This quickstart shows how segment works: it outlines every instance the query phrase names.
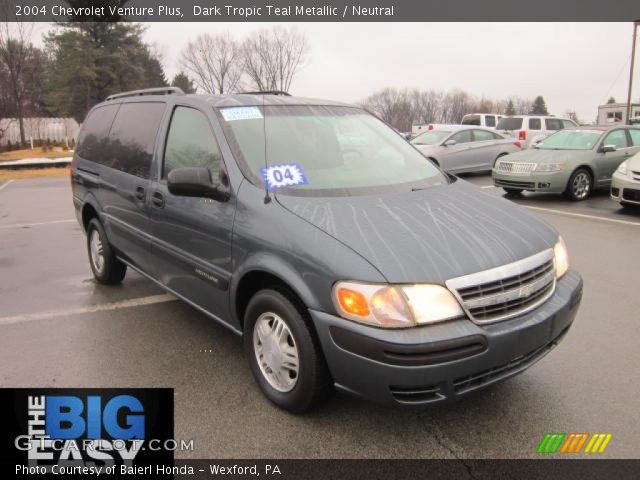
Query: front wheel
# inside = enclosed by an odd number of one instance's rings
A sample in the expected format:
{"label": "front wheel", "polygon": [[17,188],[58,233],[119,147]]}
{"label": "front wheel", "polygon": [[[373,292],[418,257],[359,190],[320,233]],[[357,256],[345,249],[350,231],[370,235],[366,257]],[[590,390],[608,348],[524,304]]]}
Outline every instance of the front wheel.
{"label": "front wheel", "polygon": [[565,196],[572,201],[580,201],[585,200],[591,195],[593,183],[592,177],[589,171],[583,168],[580,168],[573,172],[568,182],[565,192]]}
{"label": "front wheel", "polygon": [[298,413],[308,410],[324,396],[329,383],[329,376],[319,344],[304,317],[306,313],[300,305],[279,291],[264,289],[255,294],[249,302],[244,319],[244,342],[245,350],[252,372],[265,396],[276,405],[284,409]]}
{"label": "front wheel", "polygon": [[93,218],[89,223],[87,227],[87,246],[90,265],[93,272],[94,276],[99,283],[106,284],[115,284],[119,283],[124,279],[126,272],[126,265],[117,259],[111,247],[108,242],[103,226],[97,218]]}

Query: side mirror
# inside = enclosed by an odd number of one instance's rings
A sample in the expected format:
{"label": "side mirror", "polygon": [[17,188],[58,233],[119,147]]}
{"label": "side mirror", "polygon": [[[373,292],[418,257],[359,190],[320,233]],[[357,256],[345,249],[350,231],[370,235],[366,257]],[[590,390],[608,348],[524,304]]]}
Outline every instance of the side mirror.
{"label": "side mirror", "polygon": [[449,140],[448,140],[442,144],[446,147],[447,146],[452,146],[457,144],[457,141],[452,139],[451,139]]}
{"label": "side mirror", "polygon": [[601,147],[601,152],[604,153],[615,152],[617,149],[615,145],[611,145],[611,144],[609,145],[605,145]]}
{"label": "side mirror", "polygon": [[210,170],[203,167],[185,167],[175,169],[170,172],[167,178],[167,185],[170,193],[177,196],[198,197],[206,197],[223,202],[229,200],[229,192],[227,187],[221,184],[215,185],[213,184]]}

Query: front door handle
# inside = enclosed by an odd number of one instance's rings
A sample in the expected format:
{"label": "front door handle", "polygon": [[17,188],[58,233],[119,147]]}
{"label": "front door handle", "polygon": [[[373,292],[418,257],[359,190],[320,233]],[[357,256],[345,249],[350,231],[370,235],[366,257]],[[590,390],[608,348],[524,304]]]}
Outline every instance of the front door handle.
{"label": "front door handle", "polygon": [[165,202],[164,197],[161,193],[156,191],[157,192],[154,192],[152,196],[152,200],[153,204],[159,208],[164,208]]}
{"label": "front door handle", "polygon": [[140,186],[138,186],[135,191],[135,195],[137,199],[142,200],[144,199],[145,195],[145,191],[144,187]]}

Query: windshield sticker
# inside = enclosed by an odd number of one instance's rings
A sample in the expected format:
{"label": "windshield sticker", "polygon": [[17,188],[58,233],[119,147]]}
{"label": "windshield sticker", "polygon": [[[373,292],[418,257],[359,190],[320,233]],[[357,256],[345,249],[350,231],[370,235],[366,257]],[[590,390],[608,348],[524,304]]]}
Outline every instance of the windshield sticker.
{"label": "windshield sticker", "polygon": [[239,107],[225,108],[221,109],[222,116],[227,122],[232,121],[240,120],[259,119],[263,118],[259,108],[255,106],[251,106],[247,107]]}
{"label": "windshield sticker", "polygon": [[263,178],[267,184],[268,190],[274,190],[286,187],[307,184],[308,182],[299,164],[295,163],[288,163],[290,164],[275,165],[271,165],[266,168],[259,169]]}

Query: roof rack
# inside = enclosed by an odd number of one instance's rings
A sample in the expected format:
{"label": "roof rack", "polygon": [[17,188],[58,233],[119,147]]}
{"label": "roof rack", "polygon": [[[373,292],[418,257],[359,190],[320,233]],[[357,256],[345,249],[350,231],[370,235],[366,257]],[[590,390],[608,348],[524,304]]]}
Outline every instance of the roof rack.
{"label": "roof rack", "polygon": [[179,95],[185,95],[184,91],[178,87],[161,87],[157,88],[152,88],[137,90],[130,91],[109,95],[106,99],[106,101],[122,98],[135,96],[154,95],[172,95],[170,94]]}
{"label": "roof rack", "polygon": [[255,95],[268,95],[287,96],[291,96],[291,94],[285,91],[275,90],[271,90],[269,91],[254,91],[240,92],[240,94]]}

